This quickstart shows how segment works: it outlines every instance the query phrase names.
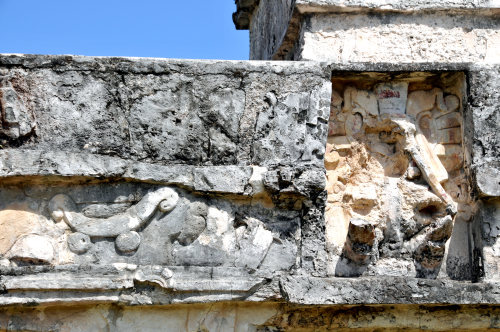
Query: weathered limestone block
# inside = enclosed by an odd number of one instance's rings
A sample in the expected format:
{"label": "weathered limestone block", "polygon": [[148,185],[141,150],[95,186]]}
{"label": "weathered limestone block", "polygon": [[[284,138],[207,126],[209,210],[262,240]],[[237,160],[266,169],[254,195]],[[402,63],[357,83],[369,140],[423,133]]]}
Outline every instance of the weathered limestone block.
{"label": "weathered limestone block", "polygon": [[[25,87],[16,93],[36,119],[37,135],[31,140],[16,145],[25,150],[59,151],[109,156],[161,165],[175,164],[198,165],[271,165],[292,163],[298,160],[321,167],[331,91],[328,72],[325,66],[314,64],[302,66],[275,62],[271,64],[191,61],[139,60],[108,58],[21,56],[2,56],[0,65],[11,66],[3,75],[3,85],[19,84]],[[2,145],[6,148],[11,144],[6,141]]]}
{"label": "weathered limestone block", "polygon": [[466,131],[469,135],[467,146],[470,152],[472,158],[471,163],[474,171],[477,188],[479,195],[489,197],[500,197],[500,181],[495,181],[491,179],[498,179],[500,175],[500,165],[498,161],[500,157],[500,137],[498,133],[500,129],[500,112],[499,108],[500,96],[496,88],[500,80],[500,66],[493,66],[485,68],[478,67],[471,70],[470,77],[471,111],[470,120],[467,124]]}

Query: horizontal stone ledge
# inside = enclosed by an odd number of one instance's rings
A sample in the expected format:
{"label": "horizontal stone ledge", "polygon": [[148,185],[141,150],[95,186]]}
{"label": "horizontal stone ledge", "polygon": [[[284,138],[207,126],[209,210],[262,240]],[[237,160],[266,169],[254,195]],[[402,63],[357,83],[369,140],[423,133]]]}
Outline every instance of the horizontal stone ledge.
{"label": "horizontal stone ledge", "polygon": [[20,67],[28,69],[35,69],[46,68],[56,71],[76,71],[121,72],[133,74],[152,74],[156,75],[174,73],[181,73],[187,75],[233,75],[242,76],[248,73],[258,72],[288,75],[308,73],[326,78],[330,76],[325,64],[317,62],[261,61],[219,60],[206,60],[184,59],[125,57],[107,57],[64,55],[5,54],[0,54],[0,67]]}
{"label": "horizontal stone ledge", "polygon": [[88,291],[97,290],[109,291],[113,290],[133,288],[135,282],[146,282],[174,292],[178,291],[183,292],[193,291],[200,292],[225,291],[234,292],[247,292],[264,281],[266,277],[249,274],[245,269],[226,267],[181,266],[140,265],[121,263],[115,263],[108,266],[100,265],[91,265],[85,266],[71,265],[54,267],[44,266],[37,266],[26,268],[1,268],[0,285],[5,292],[13,291],[84,290]]}
{"label": "horizontal stone ledge", "polygon": [[411,1],[403,0],[374,0],[370,1],[358,0],[296,0],[296,6],[301,13],[355,12],[364,11],[387,11],[391,12],[398,11],[402,12],[431,11],[465,12],[464,11],[484,12],[487,14],[493,14],[497,12],[499,4],[492,1],[478,1],[448,0],[444,1],[440,0],[415,0]]}
{"label": "horizontal stone ledge", "polygon": [[100,277],[96,276],[80,276],[71,274],[63,275],[55,273],[46,273],[42,274],[36,275],[12,276],[3,276],[0,281],[5,291],[14,290],[36,290],[40,291],[53,290],[110,290],[131,288],[134,286],[133,279],[126,276],[118,276],[109,277],[104,276]]}
{"label": "horizontal stone ledge", "polygon": [[385,276],[374,278],[323,278],[300,275],[267,275],[249,274],[245,269],[221,267],[138,266],[130,264],[113,264],[109,266],[88,266],[84,267],[72,266],[53,268],[45,267],[27,269],[17,268],[3,271],[0,283],[4,293],[0,298],[0,305],[33,304],[86,302],[115,303],[128,305],[137,304],[160,304],[235,301],[243,300],[248,302],[277,301],[284,303],[306,305],[405,304],[448,304],[459,305],[482,304],[500,304],[500,284],[496,282],[471,283],[447,280],[433,280]]}
{"label": "horizontal stone ledge", "polygon": [[284,298],[290,303],[311,304],[425,304],[500,304],[500,282],[487,282],[475,283],[446,280],[435,280],[412,278],[384,276],[361,278],[322,278],[299,276],[288,276],[279,281]]}
{"label": "horizontal stone ledge", "polygon": [[341,72],[345,71],[360,72],[400,72],[408,73],[412,72],[457,71],[478,71],[492,68],[497,66],[489,64],[479,64],[468,62],[417,62],[407,63],[401,62],[397,63],[383,62],[350,62],[346,63],[330,62],[329,67],[333,72],[337,71]]}
{"label": "horizontal stone ledge", "polygon": [[322,190],[324,183],[324,173],[322,169],[302,166],[296,168],[288,166],[277,166],[270,169],[266,167],[229,165],[225,166],[161,165],[122,159],[122,158],[86,153],[75,153],[51,151],[12,149],[0,150],[0,179],[8,179],[12,182],[26,182],[26,177],[33,177],[50,178],[57,182],[59,180],[65,182],[69,181],[78,182],[78,178],[101,180],[121,180],[178,186],[197,192],[251,196],[262,193],[267,190],[274,192],[281,190],[273,187],[279,185],[280,177],[279,173],[289,174],[291,183],[285,188],[281,188],[284,192],[306,197],[315,190]]}
{"label": "horizontal stone ledge", "polygon": [[196,191],[205,191],[232,194],[251,194],[244,191],[253,173],[253,166],[207,166],[173,165],[169,166],[126,160],[120,158],[84,153],[74,153],[50,151],[24,150],[6,149],[8,150],[0,150],[0,179],[34,176],[41,176],[45,177],[52,176],[65,178],[78,177],[102,179],[121,179],[159,184],[172,185],[178,185]]}
{"label": "horizontal stone ledge", "polygon": [[[108,266],[88,266],[84,267],[72,266],[54,269],[47,267],[28,269],[19,268],[2,270],[3,275],[0,280],[0,285],[4,294],[0,296],[0,306],[21,305],[80,303],[91,302],[125,304],[158,304],[210,302],[240,300],[254,294],[262,285],[267,283],[267,279],[261,276],[255,276],[248,274],[245,270],[236,268],[140,266],[119,263]],[[146,286],[141,288],[141,285],[153,285],[157,287]]]}

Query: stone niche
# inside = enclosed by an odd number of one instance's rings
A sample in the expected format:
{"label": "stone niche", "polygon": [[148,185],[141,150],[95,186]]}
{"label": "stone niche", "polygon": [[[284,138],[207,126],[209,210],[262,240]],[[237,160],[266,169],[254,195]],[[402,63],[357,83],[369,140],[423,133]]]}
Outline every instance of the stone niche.
{"label": "stone niche", "polygon": [[474,207],[470,192],[466,153],[463,142],[463,108],[466,91],[465,73],[459,72],[416,72],[412,73],[338,72],[333,74],[331,108],[325,162],[327,176],[326,239],[329,256],[329,274],[339,276],[395,275],[433,278],[472,279],[468,236]]}

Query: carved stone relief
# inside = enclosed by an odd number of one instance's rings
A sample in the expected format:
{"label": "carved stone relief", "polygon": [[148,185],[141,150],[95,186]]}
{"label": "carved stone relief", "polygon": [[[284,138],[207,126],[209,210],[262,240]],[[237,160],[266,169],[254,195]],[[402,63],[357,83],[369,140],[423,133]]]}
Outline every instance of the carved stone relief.
{"label": "carved stone relief", "polygon": [[[0,237],[1,264],[5,266],[85,264],[111,264],[122,263],[145,265],[200,266],[231,266],[253,271],[260,269],[279,270],[295,267],[298,251],[300,212],[238,203],[223,198],[203,197],[178,188],[128,183],[76,185],[69,187],[63,185],[45,186],[28,185],[21,187],[2,188],[0,200],[0,226],[2,230]],[[161,275],[167,272],[155,273]]]}
{"label": "carved stone relief", "polygon": [[114,215],[108,218],[90,218],[77,211],[74,201],[68,196],[63,194],[59,194],[53,197],[49,203],[49,211],[52,218],[56,223],[62,220],[75,232],[68,237],[68,245],[70,250],[76,253],[84,253],[89,249],[90,237],[111,238],[116,238],[115,242],[118,250],[122,252],[129,252],[134,251],[139,247],[140,241],[140,237],[136,230],[145,225],[157,210],[166,213],[171,211],[176,205],[178,200],[178,196],[176,192],[169,188],[162,188],[156,191],[146,194],[137,204],[127,209],[125,212]]}
{"label": "carved stone relief", "polygon": [[[454,224],[469,222],[472,206],[464,164],[464,153],[462,145],[462,130],[461,101],[464,95],[464,80],[462,74],[433,74],[417,73],[393,77],[383,74],[368,73],[334,78],[326,157],[328,199],[326,217],[327,244],[331,259],[330,273],[339,276],[354,276],[366,274],[411,275],[433,279],[446,270],[450,277],[463,278],[455,273],[460,264],[466,265],[468,258],[466,243],[458,244],[459,233],[455,242],[449,240],[452,235]],[[445,252],[450,243],[461,248],[452,250],[456,256],[446,258]],[[449,263],[444,270],[444,259]]]}

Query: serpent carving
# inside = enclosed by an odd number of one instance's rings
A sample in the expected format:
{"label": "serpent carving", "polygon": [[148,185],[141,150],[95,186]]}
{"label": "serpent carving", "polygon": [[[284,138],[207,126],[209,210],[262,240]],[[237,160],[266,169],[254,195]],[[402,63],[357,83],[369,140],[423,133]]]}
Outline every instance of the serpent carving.
{"label": "serpent carving", "polygon": [[158,209],[163,212],[170,212],[176,205],[179,198],[177,193],[172,188],[162,188],[147,194],[135,205],[129,208],[125,212],[106,218],[90,218],[78,212],[76,205],[72,198],[66,195],[62,194],[55,195],[49,202],[49,209],[51,217],[57,222],[64,221],[70,228],[76,232],[68,237],[68,243],[70,248],[73,252],[80,253],[87,251],[90,246],[90,237],[107,237],[116,238],[117,246],[121,251],[126,252],[136,250],[140,243],[140,236],[135,231],[147,223]]}

